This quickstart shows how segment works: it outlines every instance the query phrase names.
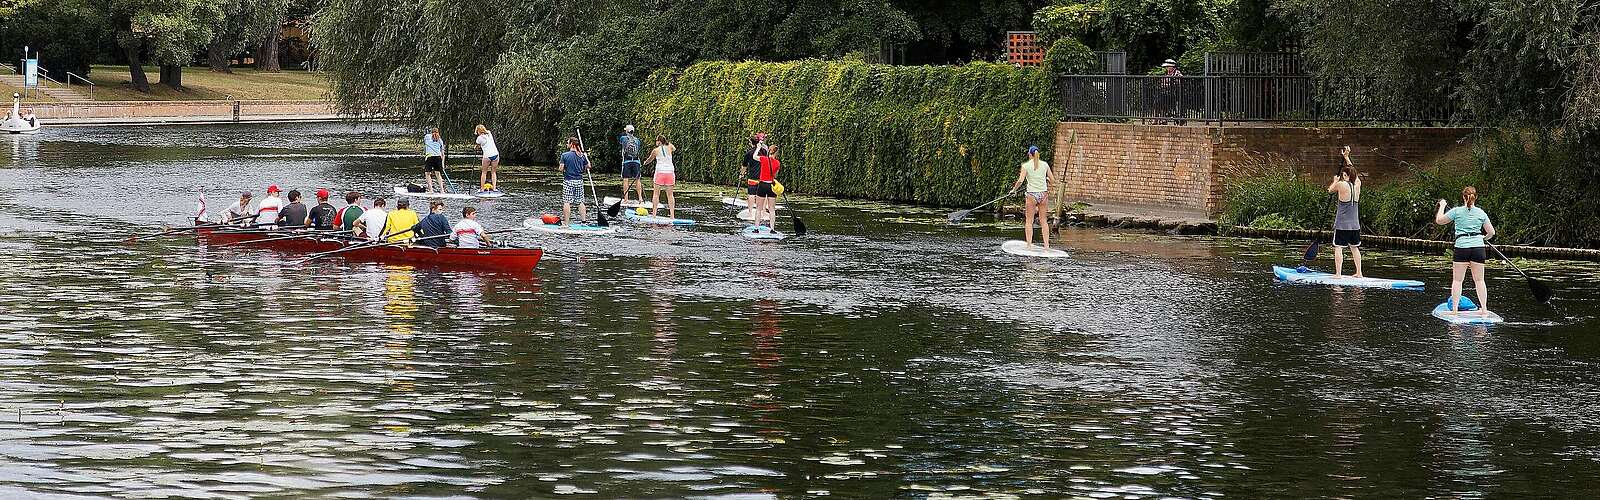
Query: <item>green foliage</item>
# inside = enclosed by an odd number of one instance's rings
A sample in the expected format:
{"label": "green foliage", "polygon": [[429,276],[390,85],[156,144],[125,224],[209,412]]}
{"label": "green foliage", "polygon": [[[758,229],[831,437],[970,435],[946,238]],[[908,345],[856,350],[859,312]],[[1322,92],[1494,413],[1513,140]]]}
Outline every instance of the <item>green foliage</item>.
{"label": "green foliage", "polygon": [[216,62],[225,62],[226,57],[235,54],[260,41],[273,30],[278,30],[287,18],[290,6],[290,0],[218,0],[224,13],[221,21],[213,31],[208,50],[216,57],[224,59]]}
{"label": "green foliage", "polygon": [[1277,213],[1270,213],[1258,217],[1249,225],[1252,227],[1266,229],[1304,229],[1302,225]]}
{"label": "green foliage", "polygon": [[1098,2],[1051,5],[1039,9],[1033,16],[1032,25],[1037,35],[1039,43],[1045,46],[1053,46],[1057,40],[1072,39],[1096,41],[1099,34],[1099,28],[1104,10],[1104,4]]}
{"label": "green foliage", "polygon": [[1099,72],[1098,59],[1093,51],[1089,47],[1074,39],[1069,38],[1056,41],[1046,52],[1044,63],[1045,71],[1054,76],[1095,73]]}
{"label": "green foliage", "polygon": [[0,45],[6,53],[20,55],[24,45],[38,51],[42,66],[59,76],[59,72],[72,72],[86,77],[94,60],[110,43],[102,15],[89,0],[34,0],[22,2],[12,8],[0,10]]}
{"label": "green foliage", "polygon": [[[1360,202],[1363,231],[1369,234],[1434,239],[1447,239],[1451,229],[1433,223],[1438,199],[1445,199],[1453,206],[1459,205],[1461,188],[1470,185],[1478,188],[1480,206],[1488,212],[1499,233],[1498,242],[1594,248],[1600,247],[1600,198],[1591,194],[1600,189],[1600,174],[1570,165],[1584,161],[1585,150],[1576,143],[1554,139],[1543,133],[1504,133],[1484,137],[1481,150],[1470,156],[1448,157],[1427,168],[1418,169],[1385,183],[1364,186]],[[1332,208],[1322,179],[1310,179],[1291,174],[1294,168],[1278,165],[1244,175],[1226,189],[1222,222],[1230,224],[1271,225],[1322,230],[1331,227]]]}
{"label": "green foliage", "polygon": [[211,40],[214,31],[224,20],[223,0],[100,0],[118,44],[125,49],[140,50],[147,54],[150,62],[160,65],[186,65],[192,62],[195,54]]}
{"label": "green foliage", "polygon": [[728,185],[743,181],[741,157],[755,131],[770,132],[784,162],[783,181],[793,191],[851,197],[951,205],[977,204],[1005,191],[1015,177],[1026,145],[1040,145],[1047,159],[1058,112],[1051,98],[1049,77],[1041,70],[982,63],[957,66],[894,66],[814,60],[788,63],[732,62],[702,62],[681,70],[657,70],[633,95],[629,106],[644,137],[665,134],[678,146],[678,177],[687,180]]}

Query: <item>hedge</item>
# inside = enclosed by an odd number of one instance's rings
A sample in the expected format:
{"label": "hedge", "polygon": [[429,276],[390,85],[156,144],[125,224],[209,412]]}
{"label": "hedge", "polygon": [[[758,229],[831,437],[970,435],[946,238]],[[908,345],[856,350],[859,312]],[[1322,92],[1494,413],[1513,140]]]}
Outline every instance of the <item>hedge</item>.
{"label": "hedge", "polygon": [[1047,162],[1059,111],[1044,71],[981,62],[958,66],[889,66],[861,62],[809,60],[783,63],[714,61],[657,71],[630,97],[629,108],[646,142],[662,133],[678,146],[678,177],[688,181],[732,185],[743,180],[741,157],[753,132],[769,131],[785,165],[780,179],[790,191],[845,197],[942,205],[965,205],[986,202],[1009,188],[1028,145],[1039,145]]}

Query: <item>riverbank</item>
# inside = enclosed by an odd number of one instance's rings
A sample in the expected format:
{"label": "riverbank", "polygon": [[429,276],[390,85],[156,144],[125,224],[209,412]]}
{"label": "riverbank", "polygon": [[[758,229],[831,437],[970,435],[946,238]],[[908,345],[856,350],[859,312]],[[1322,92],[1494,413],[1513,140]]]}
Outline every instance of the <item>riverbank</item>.
{"label": "riverbank", "polygon": [[315,100],[238,100],[230,101],[200,100],[196,101],[120,101],[35,104],[31,107],[45,126],[78,125],[166,124],[173,123],[193,124],[202,123],[305,121],[336,121],[342,119],[327,101]]}

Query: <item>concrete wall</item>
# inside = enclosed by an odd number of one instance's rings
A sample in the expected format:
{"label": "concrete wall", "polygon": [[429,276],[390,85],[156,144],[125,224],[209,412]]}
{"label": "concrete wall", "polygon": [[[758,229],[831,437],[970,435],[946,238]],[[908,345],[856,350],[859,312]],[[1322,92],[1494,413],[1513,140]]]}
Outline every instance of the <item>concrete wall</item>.
{"label": "concrete wall", "polygon": [[[35,114],[47,123],[78,119],[128,119],[161,118],[232,117],[234,101],[219,101],[104,101],[88,103],[57,103],[32,105]],[[330,103],[325,101],[283,100],[240,100],[240,117],[330,115],[334,113]]]}
{"label": "concrete wall", "polygon": [[1294,165],[1312,178],[1331,177],[1342,164],[1338,154],[1342,145],[1352,145],[1352,161],[1377,184],[1408,169],[1401,160],[1419,166],[1470,143],[1472,128],[1341,127],[1333,128],[1191,126],[1065,122],[1058,124],[1054,152],[1056,174],[1064,176],[1066,198],[1097,203],[1145,206],[1155,210],[1217,213],[1228,177],[1261,161]]}

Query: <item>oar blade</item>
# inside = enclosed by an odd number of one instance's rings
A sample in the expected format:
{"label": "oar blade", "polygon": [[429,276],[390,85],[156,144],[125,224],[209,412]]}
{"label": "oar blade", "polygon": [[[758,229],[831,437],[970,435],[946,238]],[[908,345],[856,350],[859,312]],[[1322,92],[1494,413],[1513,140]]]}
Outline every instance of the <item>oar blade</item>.
{"label": "oar blade", "polygon": [[793,229],[796,236],[804,236],[807,232],[807,227],[803,221],[799,218],[797,216],[791,215]]}

